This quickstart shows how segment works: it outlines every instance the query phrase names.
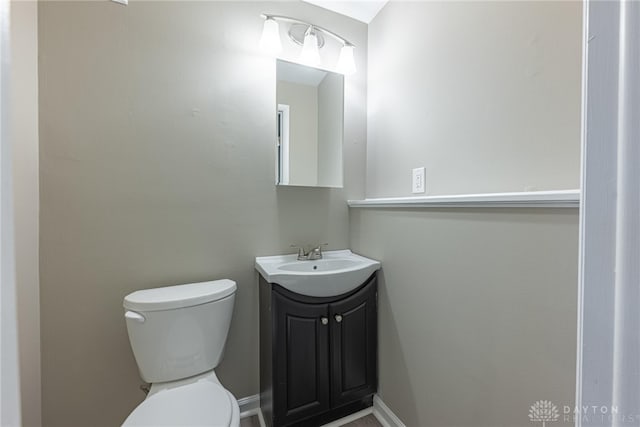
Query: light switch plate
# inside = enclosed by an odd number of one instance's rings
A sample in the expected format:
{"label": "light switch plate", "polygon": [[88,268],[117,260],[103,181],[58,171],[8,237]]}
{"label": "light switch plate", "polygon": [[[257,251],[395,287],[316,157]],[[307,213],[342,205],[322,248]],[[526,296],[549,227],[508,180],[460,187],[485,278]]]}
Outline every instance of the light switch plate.
{"label": "light switch plate", "polygon": [[425,170],[424,166],[419,168],[414,168],[412,171],[412,193],[425,193]]}

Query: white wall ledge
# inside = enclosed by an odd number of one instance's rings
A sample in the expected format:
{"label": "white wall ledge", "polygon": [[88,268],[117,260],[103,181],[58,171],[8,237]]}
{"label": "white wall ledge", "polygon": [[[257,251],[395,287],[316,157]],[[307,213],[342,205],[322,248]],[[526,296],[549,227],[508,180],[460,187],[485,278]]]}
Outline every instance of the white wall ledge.
{"label": "white wall ledge", "polygon": [[580,190],[559,190],[553,191],[518,192],[456,195],[441,196],[409,197],[376,198],[360,200],[348,200],[349,207],[354,208],[435,208],[441,207],[470,208],[512,208],[516,207],[578,208],[580,204]]}

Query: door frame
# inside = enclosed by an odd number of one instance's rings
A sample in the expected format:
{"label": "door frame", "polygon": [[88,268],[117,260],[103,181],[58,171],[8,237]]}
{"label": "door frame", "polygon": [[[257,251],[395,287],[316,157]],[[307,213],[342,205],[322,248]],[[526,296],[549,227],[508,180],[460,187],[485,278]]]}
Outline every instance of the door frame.
{"label": "door frame", "polygon": [[[576,406],[594,405],[607,407],[610,411],[621,402],[633,401],[635,406],[640,398],[639,386],[624,379],[638,370],[624,361],[638,356],[638,350],[626,345],[627,341],[636,339],[640,317],[635,299],[620,297],[631,293],[637,296],[637,283],[640,279],[637,271],[623,277],[624,260],[638,253],[640,218],[629,218],[628,212],[637,209],[639,197],[625,187],[630,174],[638,177],[638,163],[629,167],[629,146],[634,157],[638,155],[638,147],[631,142],[640,139],[640,127],[629,118],[640,110],[640,85],[635,67],[640,63],[640,6],[639,2],[601,1],[587,0],[583,5],[583,66],[582,139],[580,233],[576,380]],[[590,425],[580,410],[576,412],[575,427]],[[640,414],[640,407],[632,410]],[[629,78],[635,71],[636,78]],[[606,425],[618,425],[615,421]]]}
{"label": "door frame", "polygon": [[285,104],[277,104],[277,122],[276,177],[276,185],[288,185],[290,180],[290,106]]}

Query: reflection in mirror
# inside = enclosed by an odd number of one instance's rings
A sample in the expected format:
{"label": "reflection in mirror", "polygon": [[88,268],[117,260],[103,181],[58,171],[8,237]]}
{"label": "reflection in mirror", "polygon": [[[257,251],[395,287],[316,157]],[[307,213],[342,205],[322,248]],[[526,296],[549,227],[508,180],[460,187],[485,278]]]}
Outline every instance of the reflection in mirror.
{"label": "reflection in mirror", "polygon": [[342,187],[343,176],[342,159],[343,125],[343,75],[280,60],[277,60],[277,170],[277,185],[332,187]]}

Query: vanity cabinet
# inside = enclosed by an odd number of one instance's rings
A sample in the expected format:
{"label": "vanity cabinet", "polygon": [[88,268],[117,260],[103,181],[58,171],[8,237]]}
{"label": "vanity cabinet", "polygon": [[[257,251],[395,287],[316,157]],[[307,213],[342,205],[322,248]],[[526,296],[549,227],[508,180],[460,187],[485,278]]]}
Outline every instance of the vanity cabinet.
{"label": "vanity cabinet", "polygon": [[377,283],[375,272],[367,281],[353,291],[336,297],[309,297],[292,292],[276,284],[269,284],[260,275],[260,351],[261,409],[267,426],[321,425],[372,405],[372,395],[377,391]]}

